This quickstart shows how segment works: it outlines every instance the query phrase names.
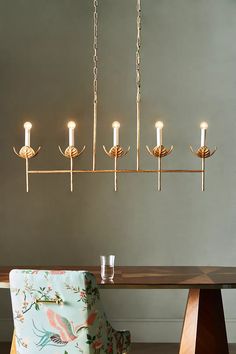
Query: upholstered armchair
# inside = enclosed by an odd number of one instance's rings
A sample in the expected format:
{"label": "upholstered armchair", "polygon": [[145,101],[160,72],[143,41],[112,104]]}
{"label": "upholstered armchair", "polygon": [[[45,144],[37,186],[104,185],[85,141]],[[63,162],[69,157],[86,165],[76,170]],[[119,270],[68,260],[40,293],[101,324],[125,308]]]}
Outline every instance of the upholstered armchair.
{"label": "upholstered armchair", "polygon": [[35,354],[39,353],[46,354],[121,354],[129,352],[130,344],[130,333],[127,331],[117,331],[113,329],[106,316],[103,310],[98,289],[95,278],[92,274],[86,271],[59,271],[25,270],[13,270],[10,274],[10,285],[15,333],[16,354]]}

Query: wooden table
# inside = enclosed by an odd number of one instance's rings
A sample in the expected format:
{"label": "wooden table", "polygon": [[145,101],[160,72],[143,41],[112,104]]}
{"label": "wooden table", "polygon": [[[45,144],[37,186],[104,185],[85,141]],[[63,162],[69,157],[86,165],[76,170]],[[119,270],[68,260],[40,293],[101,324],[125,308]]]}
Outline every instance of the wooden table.
{"label": "wooden table", "polygon": [[12,267],[0,267],[0,288],[9,288],[9,271],[14,268],[37,269],[47,269],[88,270],[92,272],[96,277],[99,288],[112,289],[189,289],[189,294],[186,309],[180,345],[179,354],[229,354],[221,292],[221,289],[231,289],[236,288],[236,267],[197,267],[193,266],[183,267],[130,266],[124,267],[116,267],[114,281],[111,283],[101,281],[100,274],[100,268],[91,266],[45,266],[41,267],[33,266],[16,266]]}

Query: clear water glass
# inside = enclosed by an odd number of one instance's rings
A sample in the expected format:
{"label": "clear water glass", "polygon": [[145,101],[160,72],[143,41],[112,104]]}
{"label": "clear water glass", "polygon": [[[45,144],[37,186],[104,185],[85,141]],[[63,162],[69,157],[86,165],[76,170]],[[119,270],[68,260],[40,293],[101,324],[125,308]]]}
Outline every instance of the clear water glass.
{"label": "clear water glass", "polygon": [[115,257],[114,255],[110,255],[106,256],[107,255],[102,255],[101,257],[100,255],[101,269],[101,276],[102,280],[107,281],[112,281],[114,277],[114,269]]}

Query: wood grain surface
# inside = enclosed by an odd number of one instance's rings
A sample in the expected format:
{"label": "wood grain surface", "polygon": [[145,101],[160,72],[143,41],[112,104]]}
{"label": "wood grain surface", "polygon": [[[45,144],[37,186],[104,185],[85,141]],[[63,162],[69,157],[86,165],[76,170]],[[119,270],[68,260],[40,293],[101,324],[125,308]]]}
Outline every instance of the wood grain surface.
{"label": "wood grain surface", "polygon": [[9,273],[11,269],[18,268],[29,269],[62,270],[87,270],[93,273],[96,277],[99,287],[104,288],[121,288],[158,289],[190,289],[194,288],[199,289],[221,289],[236,288],[236,267],[183,266],[120,266],[115,267],[115,276],[113,282],[102,282],[100,275],[100,266],[41,266],[29,265],[19,266],[14,266],[0,267],[0,287],[5,288],[9,287]]}

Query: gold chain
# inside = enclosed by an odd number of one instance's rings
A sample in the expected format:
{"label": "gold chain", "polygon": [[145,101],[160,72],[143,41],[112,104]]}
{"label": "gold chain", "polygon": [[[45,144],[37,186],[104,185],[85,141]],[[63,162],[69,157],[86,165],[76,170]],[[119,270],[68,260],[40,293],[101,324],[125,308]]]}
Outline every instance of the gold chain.
{"label": "gold chain", "polygon": [[138,171],[140,167],[140,111],[141,91],[141,81],[140,68],[140,64],[141,58],[140,60],[141,39],[141,0],[137,0],[137,31],[136,52],[136,86],[137,94],[136,98],[137,120],[137,146],[136,167]]}
{"label": "gold chain", "polygon": [[98,58],[97,54],[98,44],[98,14],[97,10],[98,6],[98,0],[94,0],[94,35],[93,48],[94,52],[93,57],[93,64],[94,64],[93,68],[93,72],[94,80],[93,78],[94,99],[94,114],[93,135],[93,170],[97,169],[96,168],[96,140],[97,120],[97,112],[98,92],[97,94],[98,86]]}
{"label": "gold chain", "polygon": [[141,0],[137,0],[137,33],[136,52],[136,74],[137,92],[137,102],[139,102],[141,98],[141,84],[140,65],[140,57],[141,39]]}
{"label": "gold chain", "polygon": [[96,104],[97,100],[97,77],[98,65],[97,67],[98,61],[97,51],[98,47],[98,14],[97,10],[98,4],[98,0],[94,0],[94,38],[93,47],[94,53],[93,58],[94,68],[93,66],[94,84],[94,101]]}

